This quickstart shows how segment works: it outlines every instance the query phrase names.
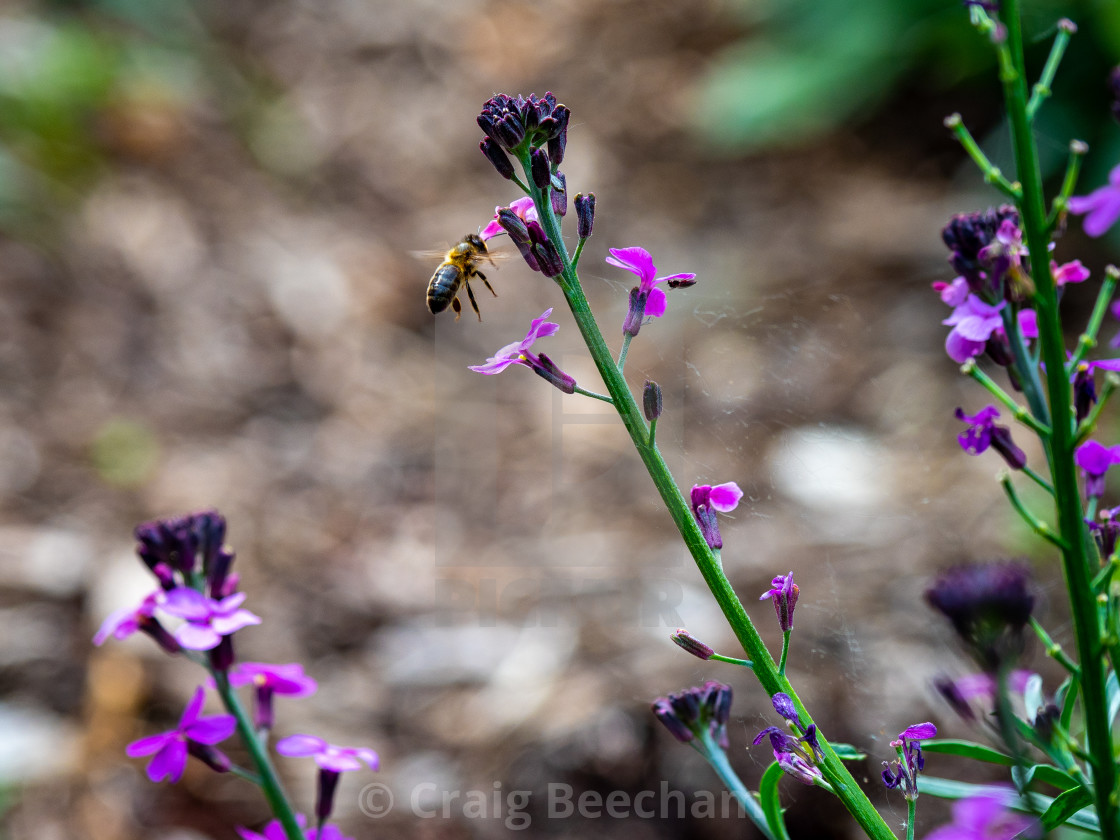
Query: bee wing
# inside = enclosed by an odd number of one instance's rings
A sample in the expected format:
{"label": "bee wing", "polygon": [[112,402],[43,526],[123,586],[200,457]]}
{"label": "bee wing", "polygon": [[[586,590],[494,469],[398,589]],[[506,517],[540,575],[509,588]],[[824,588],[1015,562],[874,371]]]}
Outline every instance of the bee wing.
{"label": "bee wing", "polygon": [[[448,253],[447,249],[425,249],[421,250],[413,250],[408,252],[410,255],[418,260],[427,262],[433,260],[446,260]],[[504,250],[488,249],[487,254],[479,258],[483,260],[488,259],[492,259],[496,262],[501,262],[510,258],[514,253]]]}

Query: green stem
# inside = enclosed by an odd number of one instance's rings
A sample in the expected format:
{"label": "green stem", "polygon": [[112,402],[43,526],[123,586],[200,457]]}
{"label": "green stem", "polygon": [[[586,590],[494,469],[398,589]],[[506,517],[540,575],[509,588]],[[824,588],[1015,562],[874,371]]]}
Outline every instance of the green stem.
{"label": "green stem", "polygon": [[268,754],[247,713],[229,684],[228,675],[224,672],[210,670],[225,708],[236,718],[238,734],[260,776],[259,784],[273,814],[280,822],[288,840],[304,840],[305,836],[299,825]]}
{"label": "green stem", "polygon": [[709,658],[710,661],[717,661],[742,666],[748,668],[753,669],[753,664],[750,660],[740,659],[725,656],[718,654],[712,654]]}
{"label": "green stem", "polygon": [[1048,58],[1038,82],[1034,85],[1031,96],[1026,108],[1028,121],[1033,121],[1038,109],[1044,100],[1051,95],[1051,87],[1059,65],[1073,33],[1076,29],[1070,21],[1064,19],[1058,22],[1058,32],[1053,43]]}
{"label": "green stem", "polygon": [[747,815],[767,840],[777,840],[761,807],[732,768],[723,749],[716,744],[709,731],[703,731],[690,744],[705,758],[726,787],[737,799]]}
{"label": "green stem", "polygon": [[655,438],[657,422],[657,418],[655,418],[650,421],[649,426],[648,445],[651,447],[655,446]]}
{"label": "green stem", "polygon": [[578,386],[574,386],[574,393],[599,400],[608,403],[613,404],[613,400],[609,396],[586,390]]}
{"label": "green stem", "polygon": [[785,630],[783,637],[783,643],[778,672],[780,676],[785,677],[788,652],[790,642],[791,630]]}
{"label": "green stem", "polygon": [[1019,470],[1052,496],[1053,494],[1053,488],[1045,479],[1029,467],[1025,465]]}
{"label": "green stem", "polygon": [[1043,438],[1049,437],[1050,431],[1049,426],[1042,423],[1038,420],[1030,412],[1023,408],[982,370],[978,366],[974,359],[970,359],[961,366],[961,372],[969,376],[981,385],[1011,412],[1014,419],[1030,428]]}
{"label": "green stem", "polygon": [[976,142],[969,131],[964,125],[960,113],[955,113],[944,119],[944,125],[951,130],[965,151],[981,171],[985,181],[994,186],[1014,200],[1018,200],[1020,196],[1020,190],[1005,178],[999,168],[992,164]]}
{"label": "green stem", "polygon": [[906,840],[914,840],[915,835],[916,799],[907,799],[907,806]]}
{"label": "green stem", "polygon": [[1077,346],[1067,366],[1067,371],[1071,374],[1075,371],[1090,349],[1096,346],[1098,334],[1117,286],[1118,272],[1117,267],[1109,265],[1106,269],[1105,278],[1098,293],[1090,318],[1085,330],[1079,338]]}
{"label": "green stem", "polygon": [[1046,648],[1046,654],[1063,666],[1068,672],[1076,676],[1080,676],[1080,668],[1065,653],[1059,644],[1055,642],[1037,620],[1032,615],[1030,621],[1032,628]]}
{"label": "green stem", "polygon": [[1088,146],[1082,141],[1073,139],[1070,143],[1067,165],[1062,184],[1059,193],[1053,200],[1050,212],[1047,218],[1047,234],[1052,234],[1068,205],[1068,200],[1072,195],[1077,183],[1083,157],[1088,151]]}
{"label": "green stem", "polygon": [[1075,435],[1062,329],[1058,313],[1056,289],[1049,265],[1049,240],[1040,170],[1028,115],[1021,21],[1021,0],[1003,0],[1001,10],[1014,72],[1003,76],[1005,102],[1009,116],[1018,174],[1023,190],[1020,213],[1036,286],[1034,301],[1038,319],[1042,360],[1046,363],[1046,383],[1052,417],[1051,457],[1059,530],[1064,544],[1061,556],[1070,601],[1081,677],[1083,708],[1089,751],[1093,758],[1093,790],[1103,840],[1116,840],[1120,835],[1115,794],[1117,777],[1107,710],[1101,622],[1091,586],[1087,539],[1073,456]]}
{"label": "green stem", "polygon": [[623,371],[631,342],[634,336],[627,332],[624,333],[622,343],[617,362],[617,368],[620,373]]}
{"label": "green stem", "polygon": [[573,270],[577,267],[585,245],[589,238],[580,238],[575,251],[571,258],[571,263]]}
{"label": "green stem", "polygon": [[[778,673],[777,666],[726,577],[716,555],[708,545],[692,513],[690,505],[674,480],[658,448],[650,444],[648,430],[641,410],[634,398],[599,329],[565,249],[560,250],[565,265],[564,272],[557,279],[590,354],[632,442],[707,585],[749,659],[760,683],[770,696],[782,692],[790,696],[805,727],[814,722],[787,679]],[[825,757],[819,766],[838,796],[868,837],[874,840],[898,840],[825,738],[818,736]],[[560,226],[547,200],[534,187],[533,196],[542,225],[548,238],[562,244]]]}
{"label": "green stem", "polygon": [[1052,528],[1029,511],[1018,495],[1007,472],[1000,475],[1000,482],[1012,505],[1031,529],[1039,536],[1060,548],[1064,548],[1065,544],[1060,537]]}

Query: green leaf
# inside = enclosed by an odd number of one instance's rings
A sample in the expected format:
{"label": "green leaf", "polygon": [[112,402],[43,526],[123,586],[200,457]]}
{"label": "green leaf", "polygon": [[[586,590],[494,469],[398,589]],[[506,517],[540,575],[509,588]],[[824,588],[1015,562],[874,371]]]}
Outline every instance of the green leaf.
{"label": "green leaf", "polygon": [[[1004,786],[974,784],[936,777],[922,775],[919,779],[919,792],[940,798],[955,800],[985,794],[993,794],[1006,795],[1008,789]],[[1008,807],[1013,810],[1028,813],[1047,812],[1054,803],[1056,799],[1035,793],[1027,793],[1022,798],[1010,800]],[[1094,808],[1090,807],[1075,812],[1064,821],[1068,826],[1099,834],[1100,830],[1100,822]]]}
{"label": "green leaf", "polygon": [[923,751],[961,756],[984,762],[1007,766],[1012,766],[1016,763],[1012,757],[984,745],[970,741],[953,739],[936,739],[938,740],[922,741],[921,746]]}
{"label": "green leaf", "polygon": [[1092,803],[1093,799],[1092,795],[1085,787],[1079,787],[1068,790],[1056,797],[1043,814],[1041,818],[1044,828],[1050,830],[1066,822],[1079,811]]}
{"label": "green leaf", "polygon": [[778,784],[784,773],[779,763],[775,761],[765,771],[760,781],[759,797],[761,806],[770,827],[779,840],[790,840],[788,832],[786,828],[778,790]]}
{"label": "green leaf", "polygon": [[852,761],[863,760],[868,755],[853,745],[845,743],[830,743],[839,758],[845,761]]}
{"label": "green leaf", "polygon": [[1080,786],[1080,782],[1069,773],[1051,765],[1045,764],[1037,764],[1025,769],[1023,773],[1021,786],[1025,788],[1033,781],[1038,781],[1052,786],[1064,791]]}

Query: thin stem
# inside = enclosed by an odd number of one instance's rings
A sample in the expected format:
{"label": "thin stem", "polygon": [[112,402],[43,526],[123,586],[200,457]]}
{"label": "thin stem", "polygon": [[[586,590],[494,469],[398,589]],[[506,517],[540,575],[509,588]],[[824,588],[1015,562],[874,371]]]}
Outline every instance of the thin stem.
{"label": "thin stem", "polygon": [[961,366],[961,372],[969,376],[980,384],[1011,412],[1014,419],[1036,432],[1040,437],[1047,438],[1050,434],[1049,426],[1041,422],[1030,412],[1023,408],[982,370],[978,366],[974,359],[970,359]]}
{"label": "thin stem", "polygon": [[742,666],[748,668],[753,669],[753,664],[750,660],[740,659],[725,656],[718,654],[712,654],[709,658],[710,661],[717,661]]}
{"label": "thin stem", "polygon": [[649,426],[648,444],[651,448],[655,446],[655,438],[657,422],[657,418],[655,418],[650,421]]}
{"label": "thin stem", "polygon": [[768,840],[777,840],[761,807],[732,768],[723,749],[716,743],[709,732],[703,731],[690,744],[703,756],[719,777],[725,786],[737,799],[746,814]]}
{"label": "thin stem", "polygon": [[779,675],[784,677],[786,670],[787,659],[791,634],[791,630],[785,630],[783,637],[783,643],[779,666]]}
{"label": "thin stem", "polygon": [[1047,524],[1041,520],[1028,510],[1023,502],[1019,497],[1007,473],[1003,473],[999,480],[1012,505],[1029,527],[1039,536],[1060,548],[1064,548],[1064,543],[1059,535]]}
{"label": "thin stem", "polygon": [[1018,200],[1020,196],[1020,191],[1018,187],[1010,183],[1003,175],[999,168],[992,164],[965,126],[959,113],[955,113],[944,119],[944,125],[951,130],[958,141],[969,156],[981,171],[985,182],[991,184],[1014,200]]}
{"label": "thin stem", "polygon": [[1046,649],[1046,654],[1063,666],[1068,672],[1076,676],[1080,677],[1080,668],[1065,653],[1059,644],[1055,642],[1037,620],[1032,615],[1030,621],[1032,628],[1042,642]]}
{"label": "thin stem", "polygon": [[1021,472],[1027,476],[1038,485],[1052,496],[1054,491],[1051,485],[1045,479],[1030,468],[1025,465],[1020,468]]}
{"label": "thin stem", "polygon": [[1043,101],[1051,95],[1051,86],[1065,51],[1076,28],[1070,21],[1064,19],[1058,22],[1058,32],[1053,43],[1048,58],[1038,82],[1034,85],[1030,99],[1026,107],[1027,119],[1032,122]]}
{"label": "thin stem", "polygon": [[1077,346],[1067,366],[1067,371],[1072,374],[1090,350],[1097,345],[1097,337],[1112,298],[1115,293],[1118,277],[1118,271],[1115,266],[1109,265],[1106,270],[1105,278],[1098,293],[1091,315],[1085,330],[1079,338]]}
{"label": "thin stem", "polygon": [[623,371],[631,342],[634,336],[628,332],[624,332],[622,343],[617,362],[617,368],[620,373]]}
{"label": "thin stem", "polygon": [[280,822],[288,840],[304,840],[304,833],[300,827],[267,752],[246,711],[230,686],[228,675],[224,672],[211,670],[219,694],[227,710],[234,716],[240,738],[260,776],[259,784],[273,814]]}
{"label": "thin stem", "polygon": [[1052,201],[1050,213],[1047,218],[1047,234],[1052,234],[1058,223],[1062,214],[1068,207],[1068,201],[1076,186],[1084,156],[1088,151],[1088,145],[1081,140],[1072,140],[1070,144],[1067,165],[1062,185],[1058,194]]}
{"label": "thin stem", "polygon": [[1014,73],[1002,77],[1018,173],[1023,189],[1020,213],[1036,286],[1034,301],[1038,319],[1042,357],[1045,362],[1049,407],[1054,418],[1051,440],[1052,481],[1055,488],[1059,530],[1062,536],[1062,562],[1070,601],[1079,663],[1082,670],[1082,706],[1094,773],[1093,791],[1103,840],[1116,840],[1120,835],[1115,794],[1117,778],[1107,709],[1105,671],[1106,657],[1102,656],[1102,629],[1090,579],[1086,532],[1073,457],[1074,435],[1071,399],[1055,284],[1049,266],[1049,243],[1040,170],[1028,115],[1021,24],[1021,0],[1004,0],[1001,6]]}
{"label": "thin stem", "polygon": [[581,255],[588,238],[584,237],[579,239],[576,249],[571,258],[571,263],[573,270],[577,267]]}
{"label": "thin stem", "polygon": [[914,840],[915,834],[916,799],[907,799],[906,840]]}
{"label": "thin stem", "polygon": [[586,390],[578,386],[574,386],[574,393],[602,401],[613,405],[613,400],[609,396]]}

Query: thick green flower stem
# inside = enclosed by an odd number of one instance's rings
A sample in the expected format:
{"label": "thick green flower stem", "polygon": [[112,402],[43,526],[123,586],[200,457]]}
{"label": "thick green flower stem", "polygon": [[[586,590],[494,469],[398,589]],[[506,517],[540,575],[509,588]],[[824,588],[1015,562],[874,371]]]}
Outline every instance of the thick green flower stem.
{"label": "thick green flower stem", "polygon": [[779,666],[779,675],[784,677],[786,672],[786,668],[791,632],[791,630],[785,630],[783,636],[783,643]]}
{"label": "thick green flower stem", "polygon": [[907,799],[907,806],[906,840],[914,840],[915,832],[916,799]]}
{"label": "thick green flower stem", "polygon": [[219,693],[228,711],[235,717],[239,736],[260,776],[260,786],[273,814],[280,822],[288,840],[304,840],[305,836],[298,823],[264,745],[247,713],[229,684],[228,677],[224,672],[211,671]]}
{"label": "thick green flower stem", "polygon": [[1093,770],[1093,792],[1103,840],[1120,839],[1116,798],[1117,769],[1113,754],[1105,690],[1105,657],[1099,613],[1091,585],[1088,541],[1073,458],[1075,434],[1063,336],[1059,315],[1055,283],[1050,270],[1046,218],[1040,170],[1027,110],[1028,103],[1020,15],[1020,0],[1004,0],[1000,7],[1014,72],[1003,75],[1005,102],[1009,116],[1017,169],[1023,192],[1020,214],[1036,286],[1034,303],[1038,318],[1042,359],[1046,365],[1046,383],[1050,409],[1052,481],[1055,491],[1059,533],[1065,546],[1061,553],[1067,589],[1069,594],[1079,663],[1081,668],[1082,706]]}
{"label": "thick green flower stem", "polygon": [[749,818],[768,840],[777,840],[760,805],[750,793],[731,766],[724,751],[714,740],[710,732],[704,730],[690,744],[710,765],[728,790],[734,795]]}

